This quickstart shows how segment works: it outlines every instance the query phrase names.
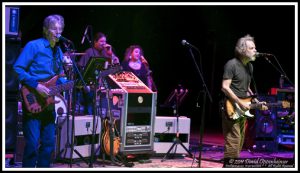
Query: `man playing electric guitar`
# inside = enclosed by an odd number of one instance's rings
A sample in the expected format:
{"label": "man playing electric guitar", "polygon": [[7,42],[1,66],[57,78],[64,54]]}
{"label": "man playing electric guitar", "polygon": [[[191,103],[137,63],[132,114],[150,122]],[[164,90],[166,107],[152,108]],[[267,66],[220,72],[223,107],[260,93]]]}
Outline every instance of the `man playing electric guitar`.
{"label": "man playing electric guitar", "polygon": [[[231,102],[237,106],[243,111],[245,112],[251,108],[249,103],[243,101],[242,99],[254,94],[250,88],[251,79],[253,78],[252,74],[253,70],[253,65],[249,62],[255,60],[256,49],[254,41],[254,38],[249,35],[246,35],[238,40],[236,44],[235,51],[235,58],[231,59],[225,64],[224,69],[222,85],[222,90],[226,96]],[[242,147],[244,142],[245,130],[245,124],[247,115],[242,116],[238,118],[234,114],[228,115],[226,111],[222,116],[222,121],[223,133],[225,141],[224,152],[224,158],[239,158]],[[261,109],[265,110],[269,108],[262,103]],[[255,97],[252,101],[259,102]]]}

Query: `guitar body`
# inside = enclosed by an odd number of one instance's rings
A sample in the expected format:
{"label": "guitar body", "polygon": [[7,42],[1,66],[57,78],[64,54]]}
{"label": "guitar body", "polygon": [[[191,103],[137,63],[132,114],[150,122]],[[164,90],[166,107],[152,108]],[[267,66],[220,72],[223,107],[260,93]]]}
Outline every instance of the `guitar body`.
{"label": "guitar body", "polygon": [[[31,110],[34,108],[41,107],[41,110],[43,110],[48,106],[55,103],[54,98],[54,96],[50,96],[46,98],[43,98],[35,89],[29,88],[26,86],[22,86],[21,91],[23,99],[25,103],[26,107],[29,112],[33,113]],[[55,76],[46,82],[39,82],[39,83],[44,85],[48,88],[49,88],[56,85],[56,82],[59,77],[59,75]]]}
{"label": "guitar body", "polygon": [[[235,120],[246,114],[250,117],[252,117],[255,115],[250,114],[249,110],[245,111],[242,110],[237,103],[233,103],[231,100],[227,99],[226,98],[225,104],[226,112],[229,119]],[[241,99],[239,100],[243,100],[241,101],[245,103],[251,104],[252,97],[248,97],[250,98]]]}
{"label": "guitar body", "polygon": [[73,81],[60,85],[56,86],[56,82],[61,75],[56,75],[46,82],[38,82],[43,85],[50,89],[50,96],[46,97],[46,98],[39,94],[35,89],[28,87],[24,85],[21,88],[21,94],[24,101],[26,107],[29,112],[34,113],[40,113],[38,112],[32,112],[32,110],[40,107],[42,112],[46,107],[47,107],[50,105],[54,105],[55,103],[55,101],[54,96],[58,94],[58,93],[69,89],[73,87]]}
{"label": "guitar body", "polygon": [[[103,148],[106,154],[109,155],[110,155],[111,150],[110,141],[111,143],[110,138],[110,128],[109,121],[110,120],[106,119],[105,118],[104,125],[105,130],[102,136],[102,142]],[[118,154],[120,146],[120,137],[118,137],[114,135],[113,142],[113,156],[116,156]],[[114,122],[112,125],[113,129],[112,127],[113,134],[115,131],[115,119]]]}

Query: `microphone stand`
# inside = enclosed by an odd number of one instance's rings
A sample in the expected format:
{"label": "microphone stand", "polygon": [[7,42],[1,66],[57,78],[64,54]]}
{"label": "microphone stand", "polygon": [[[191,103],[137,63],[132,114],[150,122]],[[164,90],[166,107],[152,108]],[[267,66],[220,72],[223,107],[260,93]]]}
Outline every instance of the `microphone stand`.
{"label": "microphone stand", "polygon": [[[93,166],[94,161],[95,163],[94,157],[101,148],[101,144],[96,150],[95,147],[95,139],[96,131],[97,127],[95,127],[96,116],[99,117],[100,115],[98,110],[100,105],[100,102],[98,98],[97,91],[100,86],[99,83],[100,78],[100,74],[101,70],[94,69],[95,81],[93,81],[94,85],[94,91],[93,104],[94,102],[93,109],[93,119],[92,138],[91,155],[89,163],[89,167],[92,168]],[[91,40],[88,35],[89,34],[85,34],[84,37],[87,39],[91,49],[92,49],[94,58],[96,56],[95,51],[93,47],[93,28],[90,24],[89,26],[91,31]],[[99,136],[101,136],[101,130],[100,128],[100,132]],[[84,65],[87,66],[87,65],[88,64]],[[85,86],[87,85],[85,84],[84,84]],[[91,92],[90,90],[89,92]],[[104,166],[103,164],[102,166]],[[83,79],[82,80],[83,82]],[[97,120],[98,122],[98,119]],[[102,122],[102,119],[101,120]]]}
{"label": "microphone stand", "polygon": [[[73,152],[75,152],[82,160],[88,164],[88,163],[80,153],[75,149],[74,148],[74,140],[75,130],[74,132],[75,124],[75,108],[73,104],[73,108],[72,106],[72,102],[74,104],[76,99],[76,91],[75,93],[76,88],[74,84],[73,89],[70,90],[72,91],[69,91],[68,102],[67,125],[67,130],[69,129],[69,116],[71,112],[72,117],[72,121],[71,138],[71,144],[68,145],[71,145],[70,160],[70,165],[68,166],[72,167],[73,156]],[[83,83],[84,87],[86,87],[86,83],[85,83],[81,74],[82,73],[80,73],[73,56],[71,56],[71,62],[72,60],[74,74],[76,74],[77,73],[80,78],[81,82]],[[67,131],[67,142],[69,143],[69,134]],[[72,41],[71,44],[74,51],[74,45]],[[66,45],[67,51],[70,51]],[[72,96],[72,101],[71,100],[70,96],[71,98]],[[64,150],[67,151],[67,150],[68,149]],[[76,83],[75,81],[74,83]]]}
{"label": "microphone stand", "polygon": [[[196,68],[201,79],[203,88],[204,88],[203,95],[202,114],[201,118],[200,131],[200,135],[199,150],[198,165],[199,169],[201,166],[202,148],[202,142],[204,130],[205,111],[206,100],[206,97],[207,95],[211,104],[213,100],[210,93],[208,90],[207,86],[203,77],[203,75],[200,70],[198,65],[197,64],[192,51],[192,48],[189,48],[189,51],[194,62],[194,64]],[[199,101],[197,98],[197,107],[200,107],[198,101]],[[194,48],[200,53],[200,52],[197,48],[193,47]]]}
{"label": "microphone stand", "polygon": [[86,35],[86,39],[87,39],[91,49],[92,49],[93,54],[94,58],[96,55],[95,50],[93,44],[94,40],[93,35],[93,28],[94,27],[90,26],[91,34],[91,40],[88,36],[88,34]]}
{"label": "microphone stand", "polygon": [[268,57],[265,57],[265,60],[273,66],[281,75],[281,77],[285,78],[292,86],[294,89],[294,85],[293,82],[289,79],[287,75],[280,64],[277,58],[275,57],[277,56],[272,55],[277,63],[278,65],[278,67],[273,64],[269,59]]}

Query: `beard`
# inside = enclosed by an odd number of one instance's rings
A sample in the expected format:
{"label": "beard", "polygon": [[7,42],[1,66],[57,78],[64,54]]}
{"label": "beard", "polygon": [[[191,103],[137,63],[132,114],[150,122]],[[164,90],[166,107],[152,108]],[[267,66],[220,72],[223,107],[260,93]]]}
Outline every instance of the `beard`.
{"label": "beard", "polygon": [[250,61],[255,61],[256,59],[255,53],[253,56],[251,53],[246,53],[246,55]]}
{"label": "beard", "polygon": [[251,56],[250,58],[249,56],[250,61],[255,61],[256,59],[256,57],[255,56]]}

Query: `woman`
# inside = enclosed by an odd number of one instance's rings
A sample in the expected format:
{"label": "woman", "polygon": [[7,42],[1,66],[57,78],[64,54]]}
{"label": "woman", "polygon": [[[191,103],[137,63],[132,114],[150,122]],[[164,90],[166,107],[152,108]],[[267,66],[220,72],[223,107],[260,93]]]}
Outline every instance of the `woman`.
{"label": "woman", "polygon": [[154,92],[158,91],[157,90],[152,77],[152,72],[149,67],[149,65],[147,61],[144,57],[143,49],[138,45],[132,45],[126,49],[125,56],[123,61],[121,65],[122,65],[124,71],[129,71],[133,73],[145,84]]}

